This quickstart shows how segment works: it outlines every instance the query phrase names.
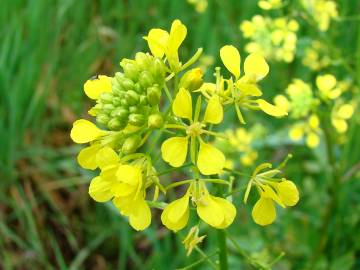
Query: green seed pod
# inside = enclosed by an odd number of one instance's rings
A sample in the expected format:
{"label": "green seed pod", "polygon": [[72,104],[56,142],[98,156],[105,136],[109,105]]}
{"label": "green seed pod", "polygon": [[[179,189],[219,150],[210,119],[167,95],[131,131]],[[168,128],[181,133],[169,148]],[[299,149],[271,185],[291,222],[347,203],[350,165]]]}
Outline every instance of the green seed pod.
{"label": "green seed pod", "polygon": [[120,107],[118,108],[117,108],[111,112],[111,116],[114,117],[118,118],[120,120],[127,120],[129,113],[125,108]]}
{"label": "green seed pod", "polygon": [[137,81],[139,76],[139,71],[138,67],[134,64],[130,63],[128,63],[123,66],[125,76],[129,78],[134,81]]}
{"label": "green seed pod", "polygon": [[101,113],[102,114],[98,114],[96,117],[96,122],[102,125],[107,125],[108,121],[109,123],[110,118],[107,114]]}
{"label": "green seed pod", "polygon": [[148,118],[148,127],[153,128],[160,128],[162,127],[164,122],[163,119],[162,115],[159,113],[154,113],[156,114],[151,114]]}
{"label": "green seed pod", "polygon": [[135,83],[134,87],[134,91],[140,94],[141,93],[143,92],[143,88],[142,87],[139,83]]}
{"label": "green seed pod", "polygon": [[113,94],[108,92],[103,92],[102,94],[101,92],[100,99],[102,103],[112,103],[113,101]]}
{"label": "green seed pod", "polygon": [[145,122],[145,118],[144,115],[140,114],[139,114],[135,113],[137,114],[130,114],[129,117],[129,123],[132,125],[138,126],[142,126]]}
{"label": "green seed pod", "polygon": [[124,88],[124,89],[129,90],[133,90],[134,88],[134,83],[131,79],[127,78],[123,78],[121,84]]}
{"label": "green seed pod", "polygon": [[140,145],[141,141],[141,137],[138,135],[133,135],[125,139],[124,143],[123,143],[121,151],[125,154],[130,154],[136,151]]}
{"label": "green seed pod", "polygon": [[147,98],[150,105],[154,106],[158,104],[159,104],[161,96],[161,91],[158,86],[154,85],[154,86],[148,88],[147,91]]}
{"label": "green seed pod", "polygon": [[140,96],[140,100],[139,104],[142,105],[147,105],[148,103],[147,96],[143,95]]}
{"label": "green seed pod", "polygon": [[128,104],[130,105],[134,105],[138,103],[139,101],[139,96],[135,91],[131,90],[130,90],[128,91],[127,91],[125,95],[125,99],[126,99]]}
{"label": "green seed pod", "polygon": [[122,129],[125,125],[124,126],[124,122],[121,121],[117,118],[111,118],[108,123],[107,125],[110,130],[117,130],[115,131]]}
{"label": "green seed pod", "polygon": [[184,88],[190,91],[194,91],[200,88],[203,83],[203,78],[202,80],[203,74],[203,73],[201,69],[199,68],[195,68],[188,71],[181,77],[179,85],[179,88],[183,87]]}
{"label": "green seed pod", "polygon": [[141,86],[145,89],[146,89],[154,84],[154,81],[152,76],[150,72],[145,70],[146,71],[141,72],[141,73],[139,77],[139,82]]}
{"label": "green seed pod", "polygon": [[160,84],[162,84],[165,78],[165,68],[164,64],[161,59],[155,58],[151,67],[151,72],[155,80]]}

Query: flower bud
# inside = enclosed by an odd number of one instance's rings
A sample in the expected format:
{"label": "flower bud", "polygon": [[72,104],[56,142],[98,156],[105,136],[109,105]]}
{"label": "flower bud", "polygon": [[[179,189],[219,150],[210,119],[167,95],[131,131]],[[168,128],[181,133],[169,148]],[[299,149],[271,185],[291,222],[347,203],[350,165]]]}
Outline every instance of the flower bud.
{"label": "flower bud", "polygon": [[134,87],[134,91],[140,94],[141,93],[143,92],[143,88],[142,87],[139,83],[135,83]]}
{"label": "flower bud", "polygon": [[121,151],[125,154],[130,154],[136,151],[139,146],[140,146],[141,138],[139,135],[133,135],[125,139],[124,143],[123,143]]}
{"label": "flower bud", "polygon": [[126,108],[129,107],[129,103],[128,102],[124,97],[121,101],[121,106]]}
{"label": "flower bud", "polygon": [[129,113],[125,108],[119,107],[117,108],[111,112],[111,116],[114,117],[118,118],[120,120],[127,120]]}
{"label": "flower bud", "polygon": [[114,105],[112,104],[103,104],[102,109],[103,112],[107,113],[111,113],[111,111],[115,109]]}
{"label": "flower bud", "polygon": [[165,68],[164,64],[161,59],[155,58],[155,60],[154,60],[151,68],[151,72],[154,78],[158,83],[162,83],[164,81],[165,77]]}
{"label": "flower bud", "polygon": [[160,128],[162,127],[164,122],[163,119],[162,115],[159,113],[154,113],[156,114],[151,114],[148,118],[148,127],[153,128]]}
{"label": "flower bud", "polygon": [[147,96],[143,95],[140,96],[140,100],[139,104],[142,105],[147,105],[148,103]]}
{"label": "flower bud", "polygon": [[125,76],[128,78],[129,78],[134,81],[137,81],[139,76],[139,70],[137,66],[135,64],[131,63],[125,63],[123,67]]}
{"label": "flower bud", "polygon": [[103,92],[102,94],[101,92],[100,99],[102,103],[112,103],[113,99],[113,94],[108,92]]}
{"label": "flower bud", "polygon": [[151,63],[151,56],[148,55],[142,52],[137,52],[135,56],[135,60],[139,67],[140,68],[144,70],[147,70],[149,67]]}
{"label": "flower bud", "polygon": [[126,90],[133,90],[134,88],[134,83],[131,79],[127,78],[123,78],[121,84]]}
{"label": "flower bud", "polygon": [[108,123],[107,125],[110,130],[118,130],[122,129],[125,125],[127,123],[123,124],[125,123],[121,121],[117,118],[111,118]]}
{"label": "flower bud", "polygon": [[140,126],[144,124],[145,120],[145,119],[144,115],[135,113],[129,115],[129,122],[131,125]]}
{"label": "flower bud", "polygon": [[125,97],[126,100],[129,105],[134,105],[138,103],[139,101],[139,96],[135,91],[131,90],[130,90],[126,92]]}
{"label": "flower bud", "polygon": [[123,73],[119,72],[116,72],[115,74],[115,78],[117,82],[121,85],[122,81],[124,78],[125,77]]}
{"label": "flower bud", "polygon": [[154,81],[150,72],[146,71],[144,71],[140,74],[139,78],[139,82],[141,86],[145,89],[146,89],[151,86],[153,85]]}
{"label": "flower bud", "polygon": [[130,106],[129,108],[129,112],[132,113],[136,113],[140,112],[139,107],[137,106]]}
{"label": "flower bud", "polygon": [[184,74],[180,80],[179,86],[180,88],[182,87],[190,91],[193,91],[199,89],[203,83],[203,78],[202,80],[203,74],[203,73],[201,69],[199,68],[195,68],[188,71]]}
{"label": "flower bud", "polygon": [[121,105],[121,97],[114,96],[116,97],[113,97],[112,103],[117,107]]}
{"label": "flower bud", "polygon": [[154,85],[154,86],[148,88],[147,91],[147,98],[150,105],[154,106],[158,104],[159,104],[161,96],[161,91],[158,86]]}
{"label": "flower bud", "polygon": [[102,114],[98,114],[96,117],[96,122],[102,125],[107,125],[108,121],[109,123],[110,118],[107,114],[101,113]]}

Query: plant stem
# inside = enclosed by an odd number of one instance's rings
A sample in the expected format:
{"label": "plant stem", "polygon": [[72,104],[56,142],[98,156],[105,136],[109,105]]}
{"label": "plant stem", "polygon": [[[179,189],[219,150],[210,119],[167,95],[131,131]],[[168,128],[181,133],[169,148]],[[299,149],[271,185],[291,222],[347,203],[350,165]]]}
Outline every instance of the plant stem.
{"label": "plant stem", "polygon": [[219,262],[220,270],[228,270],[228,263],[227,252],[226,239],[226,235],[224,230],[218,229],[217,232],[218,241],[219,255]]}

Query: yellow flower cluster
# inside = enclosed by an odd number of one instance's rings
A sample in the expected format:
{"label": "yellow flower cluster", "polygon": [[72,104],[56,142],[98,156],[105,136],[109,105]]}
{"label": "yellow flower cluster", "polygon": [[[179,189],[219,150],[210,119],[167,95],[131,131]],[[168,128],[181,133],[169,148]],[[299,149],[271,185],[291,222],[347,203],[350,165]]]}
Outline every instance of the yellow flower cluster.
{"label": "yellow flower cluster", "polygon": [[311,16],[312,18],[316,23],[320,31],[327,31],[330,25],[331,20],[336,19],[338,18],[338,14],[336,2],[332,0],[302,0],[301,2],[303,6],[306,10]]}
{"label": "yellow flower cluster", "polygon": [[[277,117],[285,116],[288,112],[260,98],[262,93],[257,83],[269,73],[269,66],[261,55],[254,53],[249,55],[244,62],[244,75],[240,69],[241,61],[239,51],[229,44],[221,48],[220,57],[224,65],[231,75],[226,79],[220,72],[220,68],[216,68],[216,83],[203,82],[203,73],[199,67],[187,69],[199,59],[203,49],[199,49],[185,64],[180,60],[179,49],[187,34],[187,27],[178,20],[174,20],[169,32],[162,29],[151,29],[145,38],[152,54],[139,52],[135,55],[135,59],[124,59],[119,63],[124,72],[118,72],[112,77],[101,75],[87,81],[84,85],[85,94],[96,103],[89,112],[90,116],[96,117],[96,124],[84,119],[75,121],[70,136],[75,143],[91,144],[81,150],[77,158],[79,163],[84,169],[98,170],[89,187],[89,194],[97,202],[111,201],[123,216],[127,217],[131,226],[137,230],[143,230],[151,224],[151,207],[162,209],[161,221],[169,230],[178,231],[188,225],[191,208],[196,210],[198,218],[216,229],[224,229],[234,222],[236,210],[231,197],[226,197],[222,194],[212,195],[213,185],[223,185],[232,188],[230,181],[218,178],[225,165],[225,156],[211,141],[212,137],[228,139],[244,152],[241,162],[251,164],[258,154],[249,147],[253,136],[242,129],[237,130],[237,138],[231,137],[231,133],[213,131],[213,128],[222,123],[224,118],[224,106],[233,105],[241,123],[245,123],[242,110],[261,110],[270,115]],[[191,166],[192,174],[189,179],[172,182],[164,187],[158,176],[167,173],[157,173],[157,165],[159,154],[166,163],[178,170]],[[186,185],[186,193],[180,198],[168,203],[158,201],[159,197],[165,199],[169,189]],[[204,238],[198,236],[198,229],[194,231],[183,241],[189,252]],[[268,185],[265,178],[258,177],[250,182],[262,188]],[[278,189],[282,197],[292,191],[284,184],[279,183]],[[239,137],[249,136],[246,143],[239,145]],[[149,191],[153,190],[153,198],[149,198]],[[163,139],[165,134],[170,134],[168,138]],[[156,130],[159,136],[152,136]],[[285,200],[283,205],[289,205]],[[161,150],[155,149],[159,145]]]}
{"label": "yellow flower cluster", "polygon": [[283,0],[261,0],[258,2],[258,6],[262,9],[265,10],[269,10],[278,9],[282,7],[284,3],[283,4]]}
{"label": "yellow flower cluster", "polygon": [[308,47],[306,47],[302,61],[303,65],[315,71],[319,71],[331,65],[331,59],[328,54],[327,49],[324,45],[324,44],[316,40],[313,40]]}
{"label": "yellow flower cluster", "polygon": [[245,50],[249,53],[258,53],[269,59],[273,59],[277,61],[292,62],[294,58],[296,50],[297,38],[296,32],[298,31],[299,26],[296,20],[284,17],[276,18],[264,17],[260,15],[255,15],[251,20],[242,22],[240,28],[245,38],[252,40],[246,45]]}

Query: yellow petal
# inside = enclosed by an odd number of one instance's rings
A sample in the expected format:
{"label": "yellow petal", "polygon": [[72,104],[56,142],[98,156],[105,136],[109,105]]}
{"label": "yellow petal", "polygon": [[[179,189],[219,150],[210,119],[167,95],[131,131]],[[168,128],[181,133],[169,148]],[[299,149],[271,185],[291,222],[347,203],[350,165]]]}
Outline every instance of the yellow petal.
{"label": "yellow petal", "polygon": [[203,196],[201,200],[198,202],[196,207],[198,216],[205,222],[210,225],[216,228],[221,226],[224,221],[225,218],[224,213],[222,209],[218,203],[209,195],[208,194],[204,196]]}
{"label": "yellow petal", "polygon": [[96,169],[98,167],[96,161],[96,155],[100,148],[100,145],[98,144],[94,144],[90,146],[85,148],[80,151],[77,157],[77,160],[81,167],[92,170]]}
{"label": "yellow petal", "polygon": [[287,115],[287,111],[279,107],[273,105],[269,103],[263,99],[258,99],[257,102],[261,110],[268,114],[272,116],[279,117],[281,117]]}
{"label": "yellow petal", "polygon": [[151,212],[149,207],[145,200],[143,198],[139,198],[133,202],[133,209],[130,215],[129,216],[129,222],[132,227],[136,230],[138,231],[146,229],[151,223]]}
{"label": "yellow petal", "polygon": [[220,56],[223,63],[228,70],[237,78],[240,76],[240,55],[238,51],[234,46],[230,45],[224,45],[220,50]]}
{"label": "yellow petal", "polygon": [[174,201],[166,206],[161,216],[162,223],[169,229],[175,231],[175,232],[185,227],[188,222],[189,216],[189,196],[187,193],[186,195],[179,199]]}
{"label": "yellow petal", "polygon": [[113,195],[111,191],[111,182],[105,180],[98,176],[91,180],[88,192],[89,194],[95,201],[100,202],[105,202],[109,200],[113,197]]}
{"label": "yellow petal", "polygon": [[319,127],[319,123],[320,123],[319,119],[317,115],[311,115],[308,120],[308,122],[309,126],[313,129],[317,129]]}
{"label": "yellow petal", "polygon": [[354,112],[354,106],[350,104],[344,104],[340,106],[337,113],[337,116],[344,119],[350,119],[352,116]]}
{"label": "yellow petal", "polygon": [[148,43],[151,53],[155,56],[160,58],[164,55],[165,51],[168,41],[169,37],[169,33],[167,31],[160,29],[151,29],[149,32],[147,37],[145,37]]}
{"label": "yellow petal", "polygon": [[290,103],[288,99],[283,95],[277,95],[276,97],[275,95],[274,102],[276,107],[278,107],[282,108],[287,112],[289,112],[290,108]]}
{"label": "yellow petal", "polygon": [[244,62],[244,70],[246,77],[247,77],[252,81],[256,82],[262,79],[267,75],[269,71],[269,67],[267,63],[263,57],[259,54],[253,53],[248,56],[247,57]]}
{"label": "yellow petal", "polygon": [[306,141],[307,145],[311,148],[315,148],[319,145],[320,141],[319,137],[316,133],[312,132],[310,132],[307,136]]}
{"label": "yellow petal", "polygon": [[273,223],[276,217],[276,213],[275,206],[272,200],[273,199],[265,198],[261,196],[259,200],[256,203],[253,208],[252,213],[253,220],[258,224],[262,226],[265,226],[270,224]]}
{"label": "yellow petal", "polygon": [[286,180],[277,184],[277,192],[282,202],[287,206],[292,206],[296,205],[299,200],[299,194],[298,190],[296,186],[292,181]]}
{"label": "yellow petal", "polygon": [[100,75],[95,79],[91,79],[86,81],[84,85],[84,91],[87,96],[92,99],[97,99],[99,98],[101,93],[107,92],[111,92],[112,90],[111,82],[110,78],[104,75]]}
{"label": "yellow petal", "polygon": [[275,192],[272,187],[265,185],[263,185],[261,186],[264,191],[263,192],[261,195],[262,197],[271,199],[277,203],[282,207],[285,208],[285,206],[283,202],[282,202],[280,198]]}
{"label": "yellow petal", "polygon": [[192,101],[191,94],[186,89],[182,88],[181,88],[177,94],[173,102],[172,109],[175,115],[181,118],[185,118],[191,120],[192,118]]}
{"label": "yellow petal", "polygon": [[182,21],[178,20],[174,20],[171,27],[170,33],[169,42],[168,46],[169,50],[173,51],[177,51],[184,40],[187,34],[187,29],[185,25],[180,22]]}
{"label": "yellow petal", "polygon": [[258,88],[256,84],[253,84],[245,83],[240,80],[239,79],[236,83],[237,90],[238,88],[242,94],[246,96],[253,96],[257,97],[262,95],[262,93],[260,89]]}
{"label": "yellow petal", "polygon": [[295,126],[291,128],[289,132],[289,136],[292,140],[297,141],[303,138],[304,134],[304,130],[302,126],[295,125]]}
{"label": "yellow petal", "polygon": [[346,121],[342,119],[336,118],[332,119],[331,118],[332,125],[336,128],[337,132],[341,133],[345,133],[347,131],[348,127],[348,125]]}
{"label": "yellow petal", "polygon": [[142,174],[140,168],[137,167],[132,165],[122,165],[118,167],[116,174],[117,180],[121,182],[125,183],[129,185],[135,186],[139,184],[142,180]]}
{"label": "yellow petal", "polygon": [[319,90],[324,91],[328,91],[335,87],[335,86],[337,82],[336,78],[334,76],[330,74],[328,74],[321,76],[322,75],[317,76],[316,80],[316,84],[319,89]]}
{"label": "yellow petal", "polygon": [[76,143],[85,143],[93,141],[98,138],[106,134],[106,131],[100,130],[96,125],[89,121],[83,119],[79,119],[81,120],[78,120],[73,123],[73,127],[70,134],[71,139]]}
{"label": "yellow petal", "polygon": [[205,175],[209,175],[216,174],[221,172],[225,164],[225,157],[223,153],[212,145],[202,142],[200,142],[200,147],[198,156],[197,165],[201,173]]}
{"label": "yellow petal", "polygon": [[227,200],[223,198],[217,197],[212,196],[212,198],[219,206],[222,210],[224,215],[224,219],[222,223],[218,226],[216,227],[219,229],[223,229],[227,227],[232,224],[236,215],[236,209],[234,205],[230,202]]}
{"label": "yellow petal", "polygon": [[163,142],[161,149],[162,156],[164,161],[168,162],[171,166],[175,167],[179,167],[184,164],[184,163],[186,159],[188,148],[188,138],[184,137],[172,137]]}
{"label": "yellow petal", "polygon": [[223,108],[220,102],[220,100],[219,96],[215,95],[213,95],[209,100],[207,105],[203,121],[206,123],[219,124],[223,119]]}
{"label": "yellow petal", "polygon": [[118,154],[110,147],[106,146],[99,150],[96,156],[96,162],[99,168],[101,169],[109,165],[115,164],[119,162],[120,159],[119,158]]}

